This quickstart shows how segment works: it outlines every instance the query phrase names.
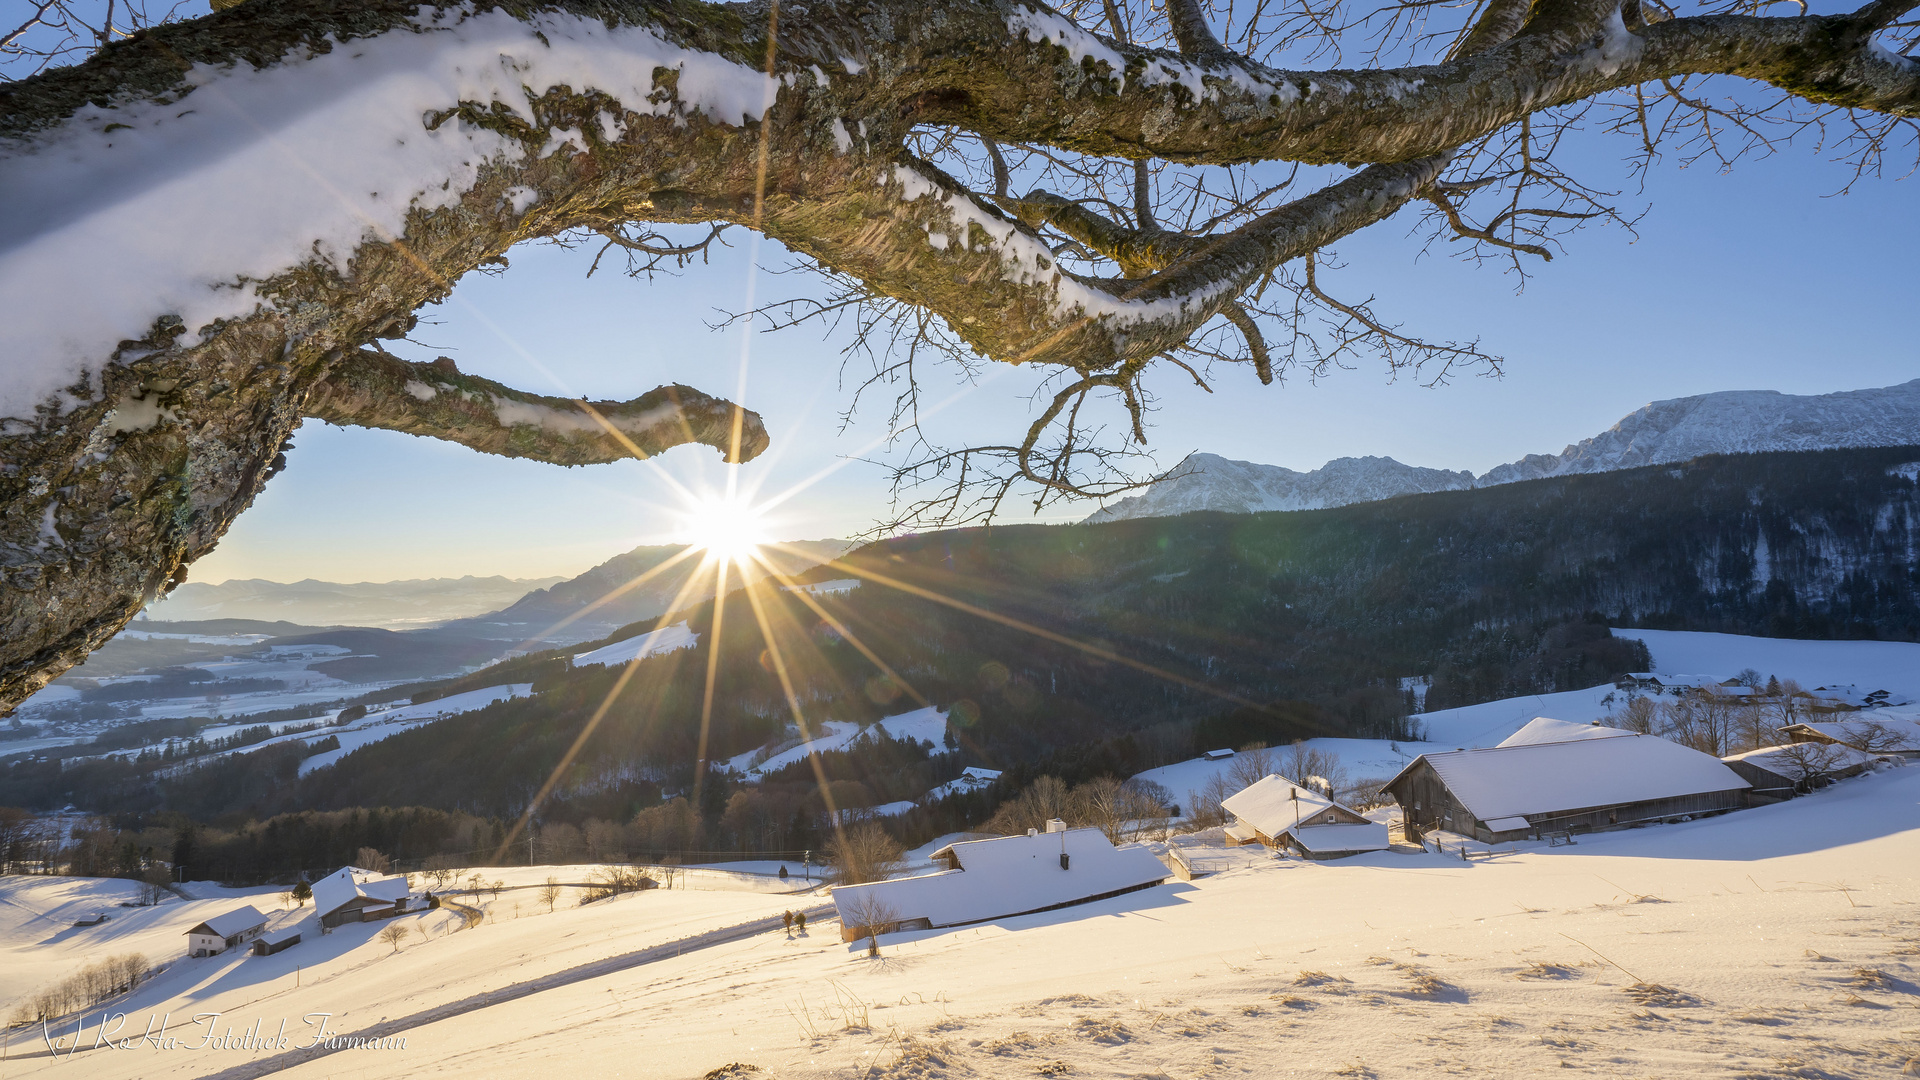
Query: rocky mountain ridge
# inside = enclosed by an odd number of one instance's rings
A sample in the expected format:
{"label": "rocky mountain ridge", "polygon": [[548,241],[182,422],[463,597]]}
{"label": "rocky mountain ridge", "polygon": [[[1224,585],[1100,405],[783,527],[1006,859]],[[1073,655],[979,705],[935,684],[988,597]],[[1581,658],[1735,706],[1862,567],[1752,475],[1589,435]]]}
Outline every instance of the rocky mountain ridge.
{"label": "rocky mountain ridge", "polygon": [[1536,454],[1496,467],[1484,474],[1409,466],[1388,457],[1339,458],[1308,472],[1194,452],[1165,478],[1138,495],[1117,501],[1088,517],[1089,522],[1168,516],[1205,510],[1235,513],[1322,509],[1413,494],[1487,487],[1527,480],[1681,462],[1705,455],[1920,445],[1920,378],[1894,386],[1821,395],[1791,395],[1773,391],[1728,391],[1654,402],[1628,415],[1607,431],[1569,446],[1558,455]]}

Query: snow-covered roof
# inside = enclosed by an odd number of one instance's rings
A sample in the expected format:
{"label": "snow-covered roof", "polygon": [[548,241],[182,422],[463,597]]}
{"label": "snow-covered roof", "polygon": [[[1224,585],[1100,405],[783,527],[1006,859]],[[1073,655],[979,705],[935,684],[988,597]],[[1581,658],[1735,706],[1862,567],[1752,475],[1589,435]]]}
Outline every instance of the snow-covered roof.
{"label": "snow-covered roof", "polygon": [[409,891],[405,876],[381,877],[371,871],[349,866],[311,884],[316,911],[319,915],[324,916],[361,897],[387,902],[392,902],[408,895]]}
{"label": "snow-covered roof", "polygon": [[1544,717],[1537,717],[1498,744],[1503,747],[1634,735],[1632,731],[1602,726],[1597,723],[1581,724]]}
{"label": "snow-covered roof", "polygon": [[1633,736],[1459,750],[1423,755],[1389,783],[1390,788],[1423,760],[1434,769],[1452,794],[1480,821],[1640,802],[1718,791],[1746,789],[1751,786],[1718,759],[1653,735]]}
{"label": "snow-covered roof", "polygon": [[1337,803],[1312,788],[1302,787],[1287,778],[1276,774],[1268,776],[1221,802],[1223,809],[1268,837],[1276,839],[1296,826],[1304,824],[1332,824],[1332,819],[1356,822],[1365,820],[1358,812]]}
{"label": "snow-covered roof", "polygon": [[1222,748],[1207,751],[1203,755],[1206,759],[1213,760],[1219,760],[1234,757],[1235,751],[1229,748]]}
{"label": "snow-covered roof", "polygon": [[1789,732],[1804,730],[1841,743],[1853,744],[1868,735],[1870,725],[1875,725],[1892,734],[1894,741],[1883,749],[1887,751],[1909,752],[1920,751],[1920,724],[1882,712],[1877,716],[1839,721],[1796,723],[1781,729]]}
{"label": "snow-covered roof", "polygon": [[405,875],[362,881],[358,886],[360,894],[370,899],[386,901],[395,901],[407,897],[411,891]]}
{"label": "snow-covered roof", "polygon": [[[1790,760],[1794,751],[1790,746],[1771,746],[1727,756],[1724,761],[1741,761],[1784,777],[1798,779],[1801,769]],[[1828,770],[1832,771],[1870,764],[1878,760],[1875,756],[1843,745],[1830,745],[1823,747],[1828,755]]]}
{"label": "snow-covered roof", "polygon": [[323,917],[360,896],[353,868],[344,867],[338,871],[312,883],[311,888],[316,912]]}
{"label": "snow-covered roof", "polygon": [[263,926],[267,917],[251,905],[246,905],[213,917],[187,931],[188,934],[204,934],[225,938]]}
{"label": "snow-covered roof", "polygon": [[1319,854],[1381,850],[1387,849],[1390,845],[1386,823],[1346,823],[1304,826],[1290,829],[1289,833],[1298,844],[1309,852]]}
{"label": "snow-covered roof", "polygon": [[[1135,845],[1116,849],[1099,829],[1083,828],[1061,832],[994,838],[956,843],[934,852],[933,858],[950,857],[960,868],[925,875],[834,888],[832,895],[844,925],[863,925],[863,906],[870,900],[889,908],[892,921],[928,920],[932,926],[951,926],[1034,912],[1161,882],[1172,874],[1153,853]],[[1066,870],[1059,863],[1063,850],[1069,857]]]}
{"label": "snow-covered roof", "polygon": [[997,781],[1001,776],[1003,772],[977,767],[968,767],[963,770],[963,776],[970,779],[988,782]]}
{"label": "snow-covered roof", "polygon": [[1487,820],[1485,823],[1491,832],[1503,832],[1523,830],[1531,828],[1531,823],[1523,816],[1514,816]]}
{"label": "snow-covered roof", "polygon": [[298,925],[284,927],[267,934],[260,939],[268,945],[274,945],[290,939],[297,939],[301,937],[302,931]]}

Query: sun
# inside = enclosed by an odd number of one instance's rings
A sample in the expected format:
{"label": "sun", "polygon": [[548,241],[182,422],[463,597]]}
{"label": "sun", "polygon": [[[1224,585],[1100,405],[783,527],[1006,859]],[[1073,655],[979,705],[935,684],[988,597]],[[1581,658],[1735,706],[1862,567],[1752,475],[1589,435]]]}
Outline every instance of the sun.
{"label": "sun", "polygon": [[688,543],[709,553],[710,557],[740,562],[753,556],[760,546],[771,541],[763,512],[746,501],[735,498],[711,497],[696,503],[685,515],[683,532]]}

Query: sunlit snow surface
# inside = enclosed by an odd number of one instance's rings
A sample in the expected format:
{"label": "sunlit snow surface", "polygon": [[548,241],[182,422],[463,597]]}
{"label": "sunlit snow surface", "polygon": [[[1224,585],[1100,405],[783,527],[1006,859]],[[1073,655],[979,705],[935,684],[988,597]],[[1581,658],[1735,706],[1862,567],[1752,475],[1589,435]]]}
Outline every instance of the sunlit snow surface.
{"label": "sunlit snow surface", "polygon": [[[349,1052],[290,1068],[285,1076],[397,1078],[460,1072],[655,1077],[697,1077],[735,1061],[773,1077],[972,1077],[1214,1075],[1538,1077],[1575,1069],[1616,1077],[1897,1076],[1914,1053],[1910,1022],[1920,938],[1920,767],[1847,779],[1820,795],[1690,823],[1581,837],[1573,848],[1525,844],[1489,860],[1397,850],[1315,865],[1236,848],[1219,873],[1071,908],[951,930],[883,936],[877,961],[816,916],[803,937],[775,929],[489,1006],[492,989],[819,901],[815,898],[658,890],[579,908],[572,889],[551,915],[529,887],[503,892],[477,928],[456,931],[448,913],[403,917],[401,925],[429,927],[393,951],[372,925],[351,926],[273,957],[192,960],[111,1006],[134,1020],[219,1011],[235,1030],[324,1011],[343,1033],[457,1004],[456,1015],[409,1027],[406,1050]],[[280,1051],[167,1051],[144,1047],[49,1057],[36,1030],[13,1034],[8,1077],[203,1077]],[[19,913],[3,929],[13,950],[50,947],[75,960],[81,933]],[[57,878],[0,881],[0,897],[37,911]],[[516,882],[539,882],[552,870],[512,870]]]}
{"label": "sunlit snow surface", "polygon": [[[810,741],[800,743],[773,756],[757,766],[752,763],[758,750],[736,756],[725,763],[726,767],[750,776],[764,775],[805,759],[810,749],[815,752],[842,749],[862,735],[862,729],[856,724],[844,722],[822,723],[812,731]],[[933,743],[938,753],[946,734],[946,712],[934,707],[927,707],[884,718],[872,727],[883,728],[893,739],[910,739]]]}
{"label": "sunlit snow surface", "polygon": [[[7,298],[8,319],[0,320],[0,417],[25,416],[83,374],[96,374],[120,340],[142,337],[160,315],[178,314],[192,337],[214,320],[247,315],[259,301],[252,285],[317,256],[340,271],[360,243],[402,235],[409,208],[434,209],[456,203],[489,160],[517,161],[525,150],[502,135],[451,120],[430,131],[424,118],[465,102],[498,103],[535,125],[527,99],[560,85],[605,91],[630,111],[666,115],[683,108],[731,124],[764,115],[776,84],[760,71],[669,44],[651,32],[548,11],[522,23],[504,13],[424,10],[412,25],[312,55],[302,47],[271,68],[194,66],[185,78],[193,90],[176,101],[85,105],[65,123],[27,139],[0,142],[0,295]],[[678,71],[677,102],[649,102],[656,67]],[[579,131],[559,131],[545,152],[586,144]],[[616,117],[601,122],[610,136],[620,131]]]}
{"label": "sunlit snow surface", "polygon": [[575,654],[572,659],[575,666],[624,664],[636,659],[690,647],[697,643],[698,635],[690,630],[685,620],[590,651]]}

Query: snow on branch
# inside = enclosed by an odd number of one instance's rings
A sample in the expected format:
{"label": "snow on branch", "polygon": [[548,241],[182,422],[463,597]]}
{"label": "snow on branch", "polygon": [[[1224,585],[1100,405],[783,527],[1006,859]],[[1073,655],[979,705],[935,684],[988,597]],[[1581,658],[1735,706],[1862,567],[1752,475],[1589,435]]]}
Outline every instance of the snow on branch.
{"label": "snow on branch", "polygon": [[314,390],[305,405],[305,415],[335,424],[389,429],[456,442],[484,453],[570,466],[648,457],[678,445],[698,443],[718,448],[730,461],[750,461],[767,447],[769,439],[759,415],[686,386],[669,384],[628,402],[574,400],[530,394],[459,371],[449,358],[414,364],[374,350],[360,350],[342,360]]}

